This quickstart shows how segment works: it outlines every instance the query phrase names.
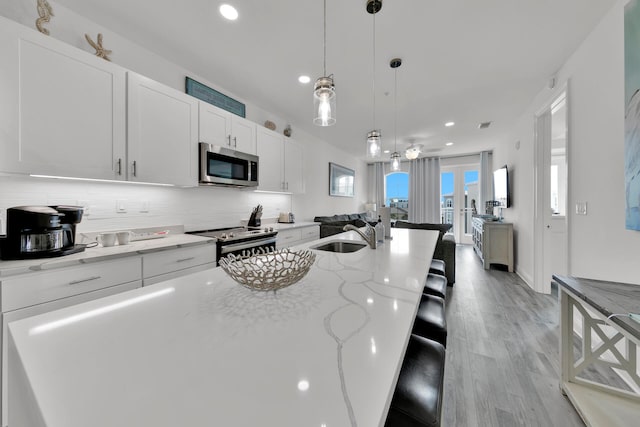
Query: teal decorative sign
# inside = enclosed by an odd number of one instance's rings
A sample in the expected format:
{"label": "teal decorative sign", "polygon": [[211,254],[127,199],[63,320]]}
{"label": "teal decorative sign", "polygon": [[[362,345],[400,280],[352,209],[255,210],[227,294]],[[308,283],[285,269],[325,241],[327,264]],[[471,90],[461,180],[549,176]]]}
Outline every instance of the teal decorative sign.
{"label": "teal decorative sign", "polygon": [[185,92],[190,95],[244,118],[246,113],[244,104],[221,93],[207,86],[188,77],[186,77]]}

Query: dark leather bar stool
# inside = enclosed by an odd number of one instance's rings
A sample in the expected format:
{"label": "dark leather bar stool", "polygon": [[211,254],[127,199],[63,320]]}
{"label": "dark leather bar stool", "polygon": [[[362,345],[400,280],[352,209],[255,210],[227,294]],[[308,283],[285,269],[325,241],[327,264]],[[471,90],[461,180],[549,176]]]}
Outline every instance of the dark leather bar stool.
{"label": "dark leather bar stool", "polygon": [[428,294],[437,296],[441,298],[446,298],[447,282],[447,278],[444,276],[432,273],[428,273],[427,277],[423,291],[424,294]]}
{"label": "dark leather bar stool", "polygon": [[446,347],[447,334],[447,330],[445,312],[445,303],[444,299],[433,295],[423,294],[421,299],[413,326],[412,333],[435,341]]}
{"label": "dark leather bar stool", "polygon": [[390,406],[385,427],[433,427],[440,426],[442,407],[445,360],[445,348],[437,342],[415,335],[411,335],[394,394]]}
{"label": "dark leather bar stool", "polygon": [[429,273],[440,274],[438,275],[446,276],[446,265],[445,261],[438,259],[432,259],[431,265],[430,266]]}

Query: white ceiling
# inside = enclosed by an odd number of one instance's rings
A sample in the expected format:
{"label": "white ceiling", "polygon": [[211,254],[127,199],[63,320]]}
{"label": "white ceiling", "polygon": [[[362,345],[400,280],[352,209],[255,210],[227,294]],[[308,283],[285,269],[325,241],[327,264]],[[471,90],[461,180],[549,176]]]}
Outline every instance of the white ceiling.
{"label": "white ceiling", "polygon": [[[376,76],[377,128],[381,128],[385,148],[394,149],[394,72],[389,66],[389,59],[401,57],[404,64],[398,69],[397,118],[398,150],[406,148],[410,138],[424,144],[431,154],[452,155],[491,149],[504,140],[509,127],[608,10],[617,0],[384,0],[382,9],[376,16]],[[330,128],[313,126],[312,82],[323,74],[323,0],[224,0],[237,8],[241,17],[235,22],[225,21],[218,12],[219,0],[108,0],[56,0],[62,5],[108,28],[292,123],[294,130],[300,128],[357,156],[364,157],[366,133],[373,128],[372,88],[373,72],[373,16],[365,11],[366,0],[327,0],[327,72],[335,76],[337,99],[337,124]],[[297,76],[308,74],[313,79],[309,85],[298,84]],[[492,121],[490,129],[478,130],[478,123]],[[446,129],[444,123],[451,120],[457,125]],[[455,143],[450,147],[443,146],[448,140]]]}

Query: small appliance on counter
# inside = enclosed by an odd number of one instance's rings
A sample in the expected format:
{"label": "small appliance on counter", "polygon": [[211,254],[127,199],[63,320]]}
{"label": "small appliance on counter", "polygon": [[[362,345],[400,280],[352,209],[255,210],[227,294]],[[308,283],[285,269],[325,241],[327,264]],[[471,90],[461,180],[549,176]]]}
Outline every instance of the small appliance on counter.
{"label": "small appliance on counter", "polygon": [[295,222],[295,218],[293,213],[289,212],[285,212],[287,213],[280,213],[279,215],[278,222],[281,223],[293,223]]}
{"label": "small appliance on counter", "polygon": [[76,231],[76,226],[81,220],[84,208],[76,206],[22,206],[7,209],[6,237],[0,238],[0,258],[4,260],[30,259],[61,256],[84,251],[86,245],[75,243]]}
{"label": "small appliance on counter", "polygon": [[261,220],[262,212],[263,208],[262,205],[257,205],[253,210],[247,225],[250,228],[259,228],[261,225]]}

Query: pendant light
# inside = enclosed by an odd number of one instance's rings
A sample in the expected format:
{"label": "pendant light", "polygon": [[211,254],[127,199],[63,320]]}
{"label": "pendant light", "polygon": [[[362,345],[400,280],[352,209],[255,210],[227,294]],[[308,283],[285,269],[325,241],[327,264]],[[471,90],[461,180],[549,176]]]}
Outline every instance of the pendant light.
{"label": "pendant light", "polygon": [[367,156],[370,158],[379,158],[381,155],[381,134],[380,130],[376,129],[376,109],[375,76],[376,54],[376,45],[375,16],[382,6],[382,0],[368,0],[366,6],[367,12],[373,15],[373,33],[372,37],[373,43],[373,64],[372,68],[373,72],[373,83],[372,87],[373,97],[373,129],[367,135]]}
{"label": "pendant light", "polygon": [[324,42],[323,40],[324,60],[323,76],[317,79],[314,86],[314,106],[315,116],[313,121],[315,125],[322,126],[330,126],[336,123],[336,113],[335,102],[336,96],[333,75],[327,75],[326,68],[326,0],[324,0]]}
{"label": "pendant light", "polygon": [[416,144],[412,142],[409,147],[405,150],[405,155],[407,159],[412,160],[418,158],[421,152],[422,146],[422,144]]}
{"label": "pendant light", "polygon": [[401,157],[397,150],[397,68],[401,66],[402,62],[401,58],[395,58],[390,61],[391,68],[395,70],[395,75],[394,102],[394,107],[395,111],[394,116],[394,152],[390,155],[391,163],[391,170],[396,171],[400,170],[400,159]]}

